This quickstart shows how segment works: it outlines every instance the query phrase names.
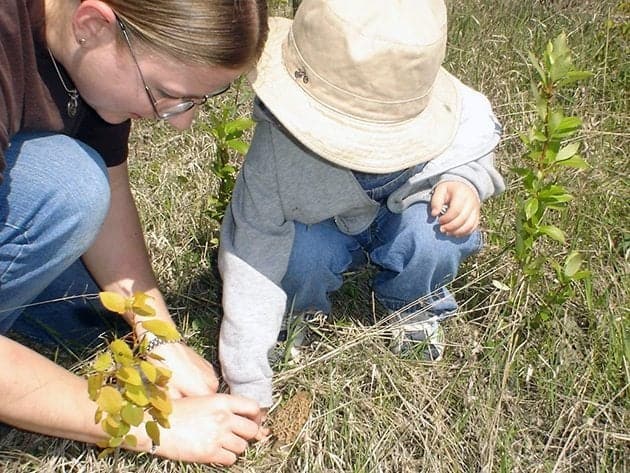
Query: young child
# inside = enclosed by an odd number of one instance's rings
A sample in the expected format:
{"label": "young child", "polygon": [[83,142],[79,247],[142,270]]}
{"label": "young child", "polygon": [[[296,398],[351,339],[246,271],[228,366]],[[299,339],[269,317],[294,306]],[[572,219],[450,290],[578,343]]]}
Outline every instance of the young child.
{"label": "young child", "polygon": [[250,79],[257,96],[254,113],[258,124],[222,226],[219,264],[223,280],[223,315],[219,351],[224,376],[233,392],[255,399],[263,408],[272,405],[272,374],[267,357],[277,340],[285,313],[330,312],[329,294],[341,287],[343,273],[368,259],[378,270],[372,285],[378,301],[394,315],[399,351],[423,344],[427,359],[440,359],[444,347],[439,322],[455,313],[457,304],[445,285],[452,281],[462,260],[482,247],[478,225],[481,201],[504,190],[503,180],[493,166],[493,150],[499,141],[500,127],[485,96],[465,86],[442,68],[447,38],[446,8],[442,0],[303,0],[294,19],[272,18],[265,51]]}

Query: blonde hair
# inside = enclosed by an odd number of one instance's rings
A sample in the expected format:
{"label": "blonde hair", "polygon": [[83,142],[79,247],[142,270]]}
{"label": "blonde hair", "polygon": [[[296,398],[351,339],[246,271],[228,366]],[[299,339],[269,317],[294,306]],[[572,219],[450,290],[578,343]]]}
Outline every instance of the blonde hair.
{"label": "blonde hair", "polygon": [[253,66],[261,53],[268,34],[267,0],[104,0],[113,9],[135,39],[143,46],[162,54],[176,58],[184,63],[216,66],[237,69]]}

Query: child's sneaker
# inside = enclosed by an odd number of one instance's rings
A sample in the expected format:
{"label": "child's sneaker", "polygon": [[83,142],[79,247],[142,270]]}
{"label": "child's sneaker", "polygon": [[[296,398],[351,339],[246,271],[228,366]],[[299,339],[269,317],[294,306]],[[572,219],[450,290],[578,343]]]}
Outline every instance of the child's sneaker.
{"label": "child's sneaker", "polygon": [[422,350],[421,355],[427,361],[438,361],[442,359],[445,347],[443,330],[439,322],[434,318],[430,318],[423,320],[415,320],[412,318],[403,322],[398,322],[392,330],[393,337],[390,348],[393,353],[405,355],[417,349]]}

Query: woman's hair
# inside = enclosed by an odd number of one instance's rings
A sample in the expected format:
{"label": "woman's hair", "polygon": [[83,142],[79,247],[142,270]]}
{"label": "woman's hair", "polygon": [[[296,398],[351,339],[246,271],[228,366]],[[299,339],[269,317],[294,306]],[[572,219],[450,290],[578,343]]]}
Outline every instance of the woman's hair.
{"label": "woman's hair", "polygon": [[142,46],[192,65],[201,64],[237,69],[253,66],[261,54],[268,33],[267,12],[267,0],[103,0],[108,3],[125,25],[131,34]]}

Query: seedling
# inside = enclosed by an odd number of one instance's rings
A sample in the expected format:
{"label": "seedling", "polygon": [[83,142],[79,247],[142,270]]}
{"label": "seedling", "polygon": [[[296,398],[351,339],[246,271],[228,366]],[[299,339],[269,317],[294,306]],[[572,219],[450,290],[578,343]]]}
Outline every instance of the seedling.
{"label": "seedling", "polygon": [[[147,331],[139,338],[134,329],[126,338],[116,338],[108,346],[107,350],[97,356],[89,368],[87,375],[89,398],[97,404],[94,421],[100,424],[108,438],[96,444],[103,449],[99,457],[106,456],[122,446],[136,447],[137,437],[129,433],[132,427],[143,425],[154,446],[160,445],[160,428],[170,428],[168,417],[172,411],[172,405],[166,390],[172,373],[167,368],[153,364],[150,360],[163,361],[161,357],[150,350],[150,340],[157,339],[172,342],[181,340],[181,335],[173,324],[160,320],[154,319],[155,309],[150,305],[151,297],[141,292],[137,292],[130,298],[111,292],[100,292],[99,296],[102,303],[108,310],[120,314],[130,313],[133,317],[133,325],[139,324]],[[142,321],[136,322],[137,315],[143,317]]]}

